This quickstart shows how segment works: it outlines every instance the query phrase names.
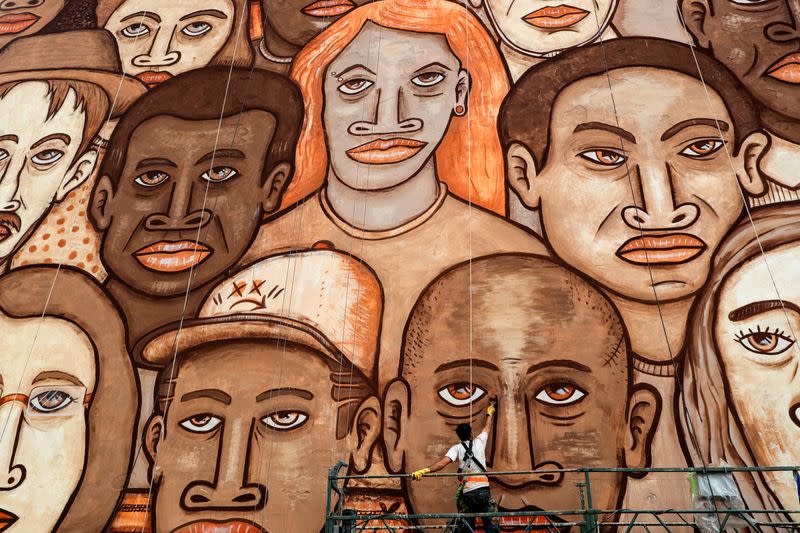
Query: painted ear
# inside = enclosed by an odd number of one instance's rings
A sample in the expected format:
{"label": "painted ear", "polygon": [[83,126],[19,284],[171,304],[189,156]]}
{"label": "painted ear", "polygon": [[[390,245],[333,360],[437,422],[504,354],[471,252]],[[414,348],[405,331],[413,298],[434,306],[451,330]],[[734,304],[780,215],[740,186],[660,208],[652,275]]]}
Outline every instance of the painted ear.
{"label": "painted ear", "polygon": [[287,162],[282,162],[275,165],[264,182],[262,188],[263,193],[262,208],[264,213],[272,213],[280,206],[283,195],[289,183],[289,179],[292,172],[292,166]]}
{"label": "painted ear", "polygon": [[83,154],[73,166],[69,170],[60,184],[55,194],[55,201],[60,202],[72,191],[85,182],[94,171],[98,161],[98,152],[94,150],[90,150]]}
{"label": "painted ear", "polygon": [[374,447],[378,440],[381,430],[381,411],[379,398],[373,396],[365,400],[359,407],[356,413],[354,423],[349,436],[350,440],[351,460],[354,469],[358,472],[366,472],[372,463]]}
{"label": "painted ear", "polygon": [[737,173],[737,177],[741,186],[750,196],[757,197],[765,193],[767,188],[767,177],[760,169],[760,164],[763,157],[769,150],[771,142],[769,138],[764,133],[759,131],[751,134],[744,140],[740,149],[740,155],[743,165],[743,171]]}
{"label": "painted ear", "polygon": [[113,186],[109,177],[103,174],[98,180],[93,189],[90,201],[89,212],[89,217],[95,229],[102,232],[108,228],[112,220],[110,204],[113,200],[114,196],[114,191]]}
{"label": "painted ear", "polygon": [[[625,464],[627,468],[641,469],[648,468],[651,463],[651,447],[661,410],[661,399],[656,389],[650,385],[640,384],[633,387],[628,404],[627,428],[625,440]],[[645,472],[638,474],[632,474],[631,477],[638,478],[642,477]]]}
{"label": "painted ear", "polygon": [[154,415],[148,420],[143,433],[143,448],[150,467],[150,477],[152,481],[157,482],[160,475],[160,469],[156,466],[157,450],[162,438],[162,433],[164,429],[164,418],[160,415]]}
{"label": "painted ear", "polygon": [[710,41],[706,35],[705,29],[705,25],[711,11],[709,0],[681,0],[679,7],[681,16],[688,30],[692,35],[699,47],[707,49],[710,48]]}
{"label": "painted ear", "polygon": [[384,451],[387,469],[392,473],[403,473],[404,467],[405,433],[409,428],[408,422],[410,402],[410,391],[406,382],[399,378],[392,381],[388,386],[385,393],[382,407],[383,417],[382,428]]}
{"label": "painted ear", "polygon": [[535,158],[528,148],[524,145],[518,142],[513,142],[506,151],[506,171],[509,184],[526,206],[532,209],[538,208],[540,203],[540,197],[537,192],[537,183],[536,179],[538,175]]}
{"label": "painted ear", "polygon": [[469,100],[469,95],[471,87],[471,79],[469,73],[463,69],[458,72],[458,79],[456,85],[456,99],[453,112],[457,115],[462,116],[466,114],[468,110]]}

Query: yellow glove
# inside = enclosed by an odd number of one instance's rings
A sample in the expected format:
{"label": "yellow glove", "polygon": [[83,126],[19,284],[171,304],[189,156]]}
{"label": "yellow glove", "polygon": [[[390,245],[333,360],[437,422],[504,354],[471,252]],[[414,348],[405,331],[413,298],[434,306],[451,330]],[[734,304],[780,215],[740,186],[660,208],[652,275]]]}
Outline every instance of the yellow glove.
{"label": "yellow glove", "polygon": [[421,480],[424,475],[430,473],[430,468],[423,468],[425,469],[418,470],[412,473],[412,479],[417,480]]}
{"label": "yellow glove", "polygon": [[490,404],[487,408],[486,413],[487,411],[487,415],[491,417],[492,416],[495,414],[496,409],[494,404]]}

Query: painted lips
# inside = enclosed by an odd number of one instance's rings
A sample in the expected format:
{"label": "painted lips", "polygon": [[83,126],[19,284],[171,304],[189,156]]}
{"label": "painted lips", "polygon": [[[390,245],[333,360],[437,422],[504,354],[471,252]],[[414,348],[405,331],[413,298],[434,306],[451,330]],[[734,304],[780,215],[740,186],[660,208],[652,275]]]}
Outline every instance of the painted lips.
{"label": "painted lips", "polygon": [[154,71],[146,71],[135,75],[135,77],[144,83],[149,87],[147,88],[152,88],[168,80],[173,77],[170,73],[161,71],[158,72]]}
{"label": "painted lips", "polygon": [[9,528],[18,520],[17,516],[10,512],[5,510],[0,510],[0,532],[4,531]]}
{"label": "painted lips", "polygon": [[618,250],[616,255],[627,262],[638,265],[668,265],[685,263],[695,258],[703,252],[708,246],[697,237],[687,234],[670,234],[668,235],[637,237],[626,241]]}
{"label": "painted lips", "polygon": [[393,139],[378,139],[351,149],[346,152],[350,158],[360,163],[376,165],[400,163],[413,157],[428,144],[424,142],[405,138],[395,138]]}
{"label": "painted lips", "polygon": [[41,18],[31,13],[19,13],[15,14],[8,14],[0,17],[0,35],[5,34],[14,34],[22,32],[36,23]]}
{"label": "painted lips", "polygon": [[307,15],[315,17],[332,17],[342,15],[352,10],[356,7],[356,4],[350,0],[320,0],[308,5],[304,8],[301,11]]}
{"label": "painted lips", "polygon": [[769,67],[766,72],[767,75],[784,82],[795,84],[800,84],[800,53],[794,53],[786,56]]}
{"label": "painted lips", "polygon": [[566,5],[544,7],[530,13],[521,19],[531,25],[543,29],[559,29],[571,26],[579,22],[589,15],[589,11]]}
{"label": "painted lips", "polygon": [[162,241],[145,247],[137,251],[133,255],[147,269],[163,273],[172,273],[185,271],[202,263],[213,253],[212,249],[202,243],[184,240],[175,242]]}
{"label": "painted lips", "polygon": [[19,232],[21,225],[21,219],[16,213],[8,212],[0,212],[0,242],[1,242],[10,237],[15,232]]}
{"label": "painted lips", "polygon": [[267,530],[251,523],[238,520],[221,522],[213,521],[200,521],[185,525],[173,530],[171,533],[267,533]]}

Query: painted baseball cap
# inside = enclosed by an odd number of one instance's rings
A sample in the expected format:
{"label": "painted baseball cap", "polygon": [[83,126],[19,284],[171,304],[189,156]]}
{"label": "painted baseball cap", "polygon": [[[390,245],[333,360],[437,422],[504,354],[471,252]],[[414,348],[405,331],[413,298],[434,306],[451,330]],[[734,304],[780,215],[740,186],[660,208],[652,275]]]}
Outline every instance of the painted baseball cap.
{"label": "painted baseball cap", "polygon": [[134,349],[138,360],[147,365],[160,368],[172,361],[174,355],[208,343],[234,339],[265,338],[299,343],[323,353],[338,363],[349,362],[369,378],[374,378],[383,308],[383,292],[376,275],[364,262],[347,254],[332,249],[312,249],[268,257],[238,272],[215,287],[203,303],[196,319],[184,321],[182,328],[176,323],[159,329],[143,338]]}

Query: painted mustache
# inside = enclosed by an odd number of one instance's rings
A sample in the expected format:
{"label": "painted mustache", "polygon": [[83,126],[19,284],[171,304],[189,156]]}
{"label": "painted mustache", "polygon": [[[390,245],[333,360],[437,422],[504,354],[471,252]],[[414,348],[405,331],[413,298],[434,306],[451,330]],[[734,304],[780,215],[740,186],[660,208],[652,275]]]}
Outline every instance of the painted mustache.
{"label": "painted mustache", "polygon": [[15,34],[21,32],[35,24],[39,19],[41,18],[31,13],[19,13],[0,16],[0,35],[5,34]]}
{"label": "painted mustache", "polygon": [[15,212],[0,212],[0,242],[1,242],[12,235],[12,233],[19,232],[21,225],[21,219]]}
{"label": "painted mustache", "polygon": [[638,265],[669,265],[685,263],[699,256],[708,246],[698,237],[688,234],[669,234],[665,235],[638,237],[630,239],[619,248],[616,255],[627,262]]}
{"label": "painted mustache", "polygon": [[795,84],[800,84],[800,53],[793,53],[784,57],[769,67],[766,72],[767,75],[784,82]]}
{"label": "painted mustache", "polygon": [[146,71],[135,75],[135,77],[144,83],[149,87],[147,88],[152,88],[168,80],[173,76],[169,72],[161,71]]}
{"label": "painted mustache", "polygon": [[392,139],[380,139],[366,143],[346,151],[346,154],[352,159],[360,163],[376,165],[391,164],[398,163],[409,159],[413,157],[428,144],[424,142],[405,138],[394,138]]}
{"label": "painted mustache", "polygon": [[200,242],[196,243],[192,241],[183,240],[174,242],[162,241],[146,246],[137,251],[133,255],[146,269],[162,273],[174,273],[188,270],[200,264],[213,254],[213,249]]}
{"label": "painted mustache", "polygon": [[0,532],[4,531],[9,528],[18,520],[18,516],[8,511],[0,509]]}
{"label": "painted mustache", "polygon": [[173,530],[171,533],[268,533],[267,530],[250,522],[246,522],[238,520],[220,522],[214,521],[200,521],[185,525]]}
{"label": "painted mustache", "polygon": [[307,15],[320,18],[338,16],[347,13],[355,8],[356,4],[350,0],[320,0],[304,7],[301,11]]}
{"label": "painted mustache", "polygon": [[569,27],[579,22],[589,15],[589,11],[566,5],[544,7],[528,14],[522,20],[533,26],[544,29],[557,29]]}

